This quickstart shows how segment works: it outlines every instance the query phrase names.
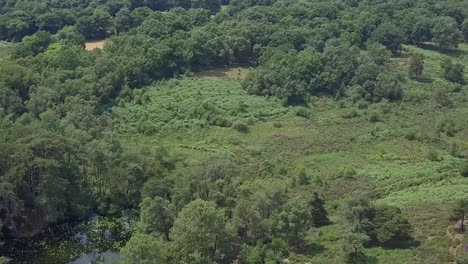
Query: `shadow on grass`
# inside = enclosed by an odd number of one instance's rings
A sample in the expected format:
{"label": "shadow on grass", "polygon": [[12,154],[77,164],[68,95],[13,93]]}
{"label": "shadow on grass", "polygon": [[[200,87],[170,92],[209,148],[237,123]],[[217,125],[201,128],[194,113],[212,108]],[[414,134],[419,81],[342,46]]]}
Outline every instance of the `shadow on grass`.
{"label": "shadow on grass", "polygon": [[377,264],[378,262],[378,261],[377,257],[373,256],[368,256],[366,255],[361,257],[361,260],[363,264]]}
{"label": "shadow on grass", "polygon": [[454,58],[458,58],[463,56],[468,55],[468,51],[460,49],[442,49],[433,44],[423,43],[419,44],[417,46],[423,49],[437,52]]}
{"label": "shadow on grass", "polygon": [[433,83],[435,80],[436,79],[429,77],[426,76],[422,77],[419,81],[419,82],[429,84],[429,83]]}
{"label": "shadow on grass", "polygon": [[294,251],[299,254],[308,255],[317,255],[322,253],[326,251],[327,248],[324,246],[323,245],[311,242],[296,248],[295,249]]}
{"label": "shadow on grass", "polygon": [[395,249],[406,249],[418,247],[422,244],[421,243],[413,238],[411,238],[404,241],[394,241],[385,243],[381,245],[382,247],[382,248],[390,250]]}

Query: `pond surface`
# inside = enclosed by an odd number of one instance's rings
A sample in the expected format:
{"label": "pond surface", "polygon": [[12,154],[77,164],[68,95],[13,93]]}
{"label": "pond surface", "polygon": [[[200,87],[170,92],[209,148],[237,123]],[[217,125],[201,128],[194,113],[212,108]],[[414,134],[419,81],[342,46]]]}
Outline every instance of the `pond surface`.
{"label": "pond surface", "polygon": [[133,230],[133,223],[127,218],[111,218],[95,216],[87,221],[76,223],[68,223],[46,228],[41,234],[32,238],[16,239],[7,240],[3,247],[0,247],[0,254],[10,259],[10,264],[79,264],[102,263],[115,263],[119,261],[120,257],[119,250],[129,238]]}

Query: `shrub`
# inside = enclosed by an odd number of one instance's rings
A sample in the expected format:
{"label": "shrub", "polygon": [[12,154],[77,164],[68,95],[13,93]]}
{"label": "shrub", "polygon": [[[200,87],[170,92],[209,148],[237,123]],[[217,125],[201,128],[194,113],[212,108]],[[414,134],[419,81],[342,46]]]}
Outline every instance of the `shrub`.
{"label": "shrub", "polygon": [[249,127],[246,123],[242,122],[234,122],[234,125],[233,123],[232,128],[242,133],[246,133],[249,132]]}
{"label": "shrub", "polygon": [[312,113],[310,109],[303,107],[299,107],[296,112],[296,116],[302,117],[307,119],[310,118],[310,117]]}
{"label": "shrub", "polygon": [[340,172],[339,170],[338,176],[344,178],[351,178],[356,175],[356,171],[352,168],[344,168],[343,170],[342,168]]}
{"label": "shrub", "polygon": [[468,177],[468,162],[465,162],[465,163],[461,165],[460,172],[461,175],[465,177]]}
{"label": "shrub", "polygon": [[439,89],[439,90],[436,91],[433,96],[434,101],[439,105],[443,107],[452,107],[453,105],[453,103],[445,91]]}
{"label": "shrub", "polygon": [[432,149],[428,151],[427,158],[431,161],[438,161],[439,159],[438,154],[434,149],[433,151]]}
{"label": "shrub", "polygon": [[456,157],[460,157],[460,148],[457,143],[452,143],[450,146],[449,152],[451,156]]}
{"label": "shrub", "polygon": [[449,59],[442,62],[441,65],[444,71],[444,78],[449,81],[452,82],[462,84],[464,81],[464,67],[462,64],[456,63],[455,64]]}
{"label": "shrub", "polygon": [[368,121],[369,119],[369,122],[375,123],[380,121],[379,115],[375,112],[372,112],[369,116]]}
{"label": "shrub", "polygon": [[273,126],[276,128],[280,128],[284,126],[283,125],[281,122],[273,122]]}
{"label": "shrub", "polygon": [[342,112],[341,116],[346,119],[354,118],[359,116],[358,112],[354,109],[350,109],[352,110],[349,110]]}
{"label": "shrub", "polygon": [[405,138],[406,139],[411,141],[416,139],[416,131],[414,130],[409,130],[407,131],[406,131],[404,136]]}

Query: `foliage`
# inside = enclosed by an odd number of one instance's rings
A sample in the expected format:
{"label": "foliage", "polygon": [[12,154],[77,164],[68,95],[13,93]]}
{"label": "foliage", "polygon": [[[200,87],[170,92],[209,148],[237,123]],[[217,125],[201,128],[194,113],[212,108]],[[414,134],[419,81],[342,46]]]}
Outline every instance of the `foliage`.
{"label": "foliage", "polygon": [[173,240],[175,253],[180,262],[201,263],[211,262],[223,255],[218,251],[226,233],[223,212],[217,208],[213,202],[208,202],[200,200],[195,200],[182,209],[174,223],[174,226],[171,232],[171,239]]}
{"label": "foliage", "polygon": [[444,78],[449,81],[456,83],[463,83],[464,81],[464,67],[462,64],[454,63],[450,60],[446,60],[441,63],[441,67],[443,68],[444,72]]}
{"label": "foliage", "polygon": [[123,263],[136,263],[143,264],[170,263],[167,259],[167,246],[158,238],[151,235],[143,234],[135,234],[130,240],[121,250],[122,258]]}
{"label": "foliage", "polygon": [[454,18],[447,16],[442,16],[444,17],[439,17],[434,21],[434,25],[432,30],[433,40],[441,49],[456,48],[461,40],[461,34],[458,28],[457,23]]}
{"label": "foliage", "polygon": [[417,55],[413,55],[410,57],[409,64],[410,68],[409,69],[409,74],[411,78],[419,81],[421,80],[423,73],[424,65],[424,61],[421,55],[419,54],[415,54]]}
{"label": "foliage", "polygon": [[466,198],[462,198],[458,200],[457,200],[454,206],[453,206],[451,218],[453,220],[460,221],[460,227],[463,232],[465,229],[464,223],[466,215],[468,214],[468,199]]}

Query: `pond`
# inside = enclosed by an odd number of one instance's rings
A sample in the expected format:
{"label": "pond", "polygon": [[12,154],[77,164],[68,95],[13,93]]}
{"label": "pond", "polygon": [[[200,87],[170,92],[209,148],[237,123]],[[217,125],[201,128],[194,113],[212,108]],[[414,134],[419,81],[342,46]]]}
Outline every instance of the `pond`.
{"label": "pond", "polygon": [[66,264],[115,263],[121,258],[119,252],[121,247],[128,241],[134,228],[134,223],[128,218],[112,218],[95,216],[84,222],[70,223],[62,224],[46,228],[41,234],[32,238],[16,239],[7,240],[0,249],[0,254],[11,260],[9,263],[14,264]]}

